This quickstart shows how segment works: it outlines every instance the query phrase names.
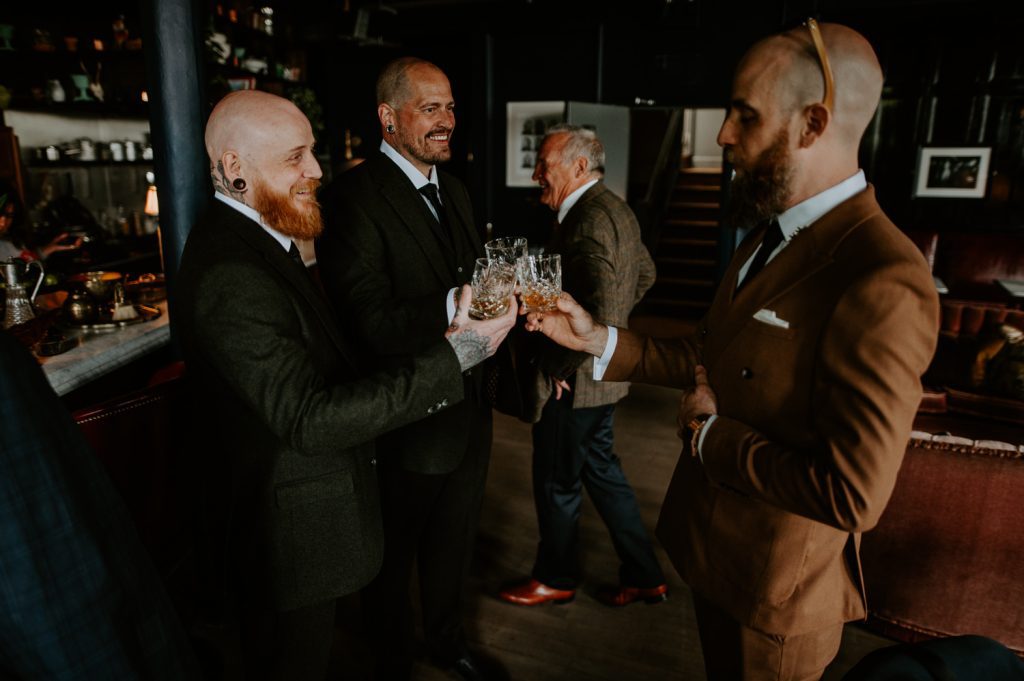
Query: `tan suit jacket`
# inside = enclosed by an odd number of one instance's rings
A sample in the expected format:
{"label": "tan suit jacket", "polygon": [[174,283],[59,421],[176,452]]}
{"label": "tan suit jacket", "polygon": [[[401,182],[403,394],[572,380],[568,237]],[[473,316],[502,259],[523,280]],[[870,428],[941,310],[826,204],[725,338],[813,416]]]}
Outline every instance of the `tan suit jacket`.
{"label": "tan suit jacket", "polygon": [[[563,288],[597,319],[605,324],[626,327],[630,313],[655,280],[655,265],[640,237],[639,225],[634,214],[626,202],[598,182],[584,193],[556,229],[546,249],[546,253],[557,253],[562,256]],[[593,381],[593,358],[588,354],[566,350],[544,339],[540,367],[535,384],[537,410],[532,421],[536,421],[551,391],[550,377],[566,378],[576,371],[573,404],[576,409],[615,404],[628,393],[628,384]]]}
{"label": "tan suit jacket", "polygon": [[[679,387],[692,387],[694,365],[705,364],[718,401],[719,418],[709,428],[702,448],[703,464],[685,448],[671,481],[656,532],[681,576],[695,589],[745,625],[773,634],[790,635],[866,616],[866,605],[858,555],[860,534],[874,526],[890,497],[921,395],[920,379],[934,352],[938,330],[937,293],[922,255],[881,211],[870,186],[795,235],[791,243],[736,295],[737,272],[762,240],[757,232],[738,249],[710,310],[693,337],[679,341],[657,341],[623,332],[604,380],[632,380]],[[762,309],[773,311],[789,328],[767,324],[754,317]]]}

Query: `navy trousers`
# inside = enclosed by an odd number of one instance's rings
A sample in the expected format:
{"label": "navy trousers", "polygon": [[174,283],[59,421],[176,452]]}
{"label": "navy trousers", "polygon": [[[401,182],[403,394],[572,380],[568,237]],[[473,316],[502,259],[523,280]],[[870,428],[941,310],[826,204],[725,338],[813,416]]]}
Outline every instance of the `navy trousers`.
{"label": "navy trousers", "polygon": [[573,409],[572,393],[564,393],[559,401],[551,397],[545,406],[540,421],[533,427],[533,483],[540,538],[533,578],[553,588],[575,589],[580,581],[578,527],[584,486],[607,527],[621,563],[620,580],[623,585],[648,589],[666,582],[656,559],[649,534],[643,525],[635,495],[625,476],[619,458],[613,453],[613,416],[615,405]]}

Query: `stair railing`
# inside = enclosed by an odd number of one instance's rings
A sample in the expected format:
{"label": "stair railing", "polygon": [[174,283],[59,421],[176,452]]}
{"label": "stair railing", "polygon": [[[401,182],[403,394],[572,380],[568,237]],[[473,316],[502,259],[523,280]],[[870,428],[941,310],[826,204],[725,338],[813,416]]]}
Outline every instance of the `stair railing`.
{"label": "stair railing", "polygon": [[652,169],[646,192],[636,207],[636,211],[641,230],[641,238],[653,256],[656,252],[663,222],[673,190],[679,175],[682,144],[683,109],[676,109],[672,113],[667,124],[657,157]]}

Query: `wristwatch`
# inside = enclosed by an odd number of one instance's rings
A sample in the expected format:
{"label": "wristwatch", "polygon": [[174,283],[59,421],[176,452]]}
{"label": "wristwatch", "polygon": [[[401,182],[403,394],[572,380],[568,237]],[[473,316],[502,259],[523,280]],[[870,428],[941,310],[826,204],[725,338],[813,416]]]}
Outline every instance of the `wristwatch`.
{"label": "wristwatch", "polygon": [[712,415],[706,413],[697,415],[687,423],[687,428],[691,434],[691,455],[697,457],[699,454],[698,445],[701,432]]}

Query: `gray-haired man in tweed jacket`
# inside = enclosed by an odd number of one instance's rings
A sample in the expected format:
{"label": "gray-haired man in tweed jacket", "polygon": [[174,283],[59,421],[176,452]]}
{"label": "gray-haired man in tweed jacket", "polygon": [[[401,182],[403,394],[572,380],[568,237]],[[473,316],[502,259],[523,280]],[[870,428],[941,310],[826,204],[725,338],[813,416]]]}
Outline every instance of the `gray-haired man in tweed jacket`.
{"label": "gray-haired man in tweed jacket", "polygon": [[[544,343],[536,385],[539,419],[534,426],[533,482],[541,538],[531,578],[500,591],[501,599],[521,605],[571,601],[579,582],[578,547],[578,521],[584,486],[605,522],[621,562],[619,585],[600,589],[597,596],[608,605],[622,606],[640,599],[656,603],[666,598],[667,588],[631,488],[613,451],[613,416],[615,404],[628,393],[628,384],[594,381],[594,357]],[[557,212],[558,225],[546,251],[562,254],[563,288],[596,318],[608,324],[626,326],[630,312],[655,280],[655,266],[641,241],[637,220],[626,203],[603,185],[604,147],[592,130],[561,124],[548,132],[539,151],[533,179],[542,186],[541,202]]]}

